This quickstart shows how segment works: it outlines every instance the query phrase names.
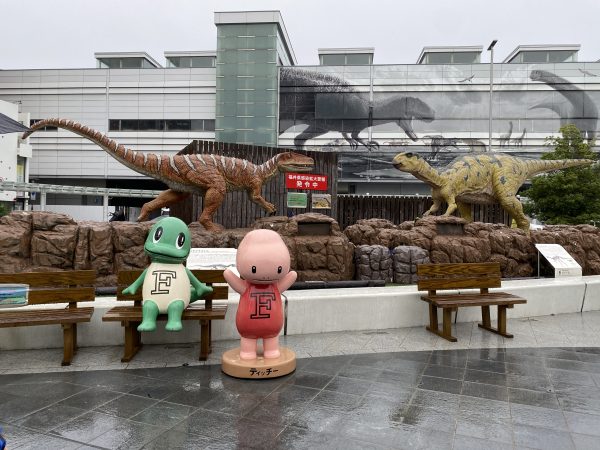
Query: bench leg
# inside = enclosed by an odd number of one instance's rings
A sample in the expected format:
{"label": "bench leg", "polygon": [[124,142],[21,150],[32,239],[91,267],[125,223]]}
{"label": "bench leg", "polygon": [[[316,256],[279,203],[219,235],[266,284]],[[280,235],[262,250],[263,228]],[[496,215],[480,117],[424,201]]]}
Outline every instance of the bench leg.
{"label": "bench leg", "polygon": [[437,314],[437,306],[430,304],[430,325],[426,327],[427,330],[451,342],[456,342],[457,338],[451,335],[451,318],[452,308],[443,308],[443,327],[441,332],[438,327]]}
{"label": "bench leg", "polygon": [[73,353],[76,354],[78,349],[77,338],[77,323],[74,323],[73,326]]}
{"label": "bench leg", "polygon": [[63,331],[64,349],[64,354],[62,364],[62,366],[66,366],[70,365],[74,354],[75,342],[75,337],[76,331],[74,331],[74,324],[68,323],[70,324],[62,324]]}
{"label": "bench leg", "polygon": [[210,330],[211,320],[201,320],[200,323],[201,331],[200,346],[200,350],[199,361],[206,361],[211,350],[211,328]]}
{"label": "bench leg", "polygon": [[431,303],[429,303],[429,314],[430,322],[429,326],[426,327],[426,329],[432,332],[437,334],[439,330],[438,329],[438,321],[437,306],[436,306]]}
{"label": "bench leg", "polygon": [[498,327],[494,329],[491,325],[490,317],[489,306],[482,306],[482,323],[478,324],[479,327],[500,335],[506,338],[513,338],[513,335],[506,332],[506,312],[507,308],[513,305],[498,305]]}
{"label": "bench leg", "polygon": [[120,362],[129,362],[135,355],[139,350],[141,346],[141,341],[140,334],[137,330],[137,326],[139,325],[139,322],[126,322],[124,325],[125,338],[125,342],[124,355]]}

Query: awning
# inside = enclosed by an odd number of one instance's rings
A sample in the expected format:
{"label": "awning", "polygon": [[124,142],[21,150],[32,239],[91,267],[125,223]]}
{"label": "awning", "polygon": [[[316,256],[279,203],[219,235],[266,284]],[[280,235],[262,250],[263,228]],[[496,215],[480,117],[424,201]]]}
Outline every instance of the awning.
{"label": "awning", "polygon": [[0,134],[4,134],[16,132],[23,132],[28,130],[29,128],[16,121],[5,115],[0,113]]}

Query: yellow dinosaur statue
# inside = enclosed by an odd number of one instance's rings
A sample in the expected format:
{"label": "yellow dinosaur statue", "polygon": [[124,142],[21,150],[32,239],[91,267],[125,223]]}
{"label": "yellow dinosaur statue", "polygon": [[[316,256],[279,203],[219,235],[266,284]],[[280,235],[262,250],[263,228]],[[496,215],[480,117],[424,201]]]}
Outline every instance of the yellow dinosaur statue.
{"label": "yellow dinosaur statue", "polygon": [[522,205],[516,195],[521,185],[532,176],[545,172],[573,167],[590,165],[596,161],[585,159],[544,160],[523,159],[503,154],[484,154],[470,155],[457,158],[441,171],[434,169],[424,159],[413,153],[399,153],[394,158],[392,163],[396,169],[410,173],[432,187],[433,206],[423,215],[428,215],[438,211],[444,200],[449,206],[443,215],[451,215],[457,208],[462,218],[472,223],[471,204],[488,204],[498,202],[513,218],[520,229],[529,232],[529,222],[524,213]]}

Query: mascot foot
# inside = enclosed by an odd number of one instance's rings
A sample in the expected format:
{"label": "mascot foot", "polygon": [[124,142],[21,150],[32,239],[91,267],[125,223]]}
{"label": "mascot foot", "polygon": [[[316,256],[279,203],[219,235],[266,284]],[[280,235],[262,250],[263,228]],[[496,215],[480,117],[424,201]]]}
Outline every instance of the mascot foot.
{"label": "mascot foot", "polygon": [[183,327],[181,320],[182,314],[185,308],[185,303],[181,300],[177,300],[170,303],[167,310],[168,320],[165,329],[168,331],[182,331]]}
{"label": "mascot foot", "polygon": [[277,350],[264,351],[264,357],[269,359],[270,358],[277,358],[280,356],[280,352],[278,348]]}
{"label": "mascot foot", "polygon": [[156,319],[159,313],[159,309],[156,303],[150,300],[148,300],[143,303],[142,316],[143,319],[141,324],[137,328],[138,331],[143,331],[148,332],[155,331],[156,327]]}
{"label": "mascot foot", "polygon": [[240,351],[240,359],[247,360],[251,360],[256,359],[257,355],[256,352],[244,352]]}

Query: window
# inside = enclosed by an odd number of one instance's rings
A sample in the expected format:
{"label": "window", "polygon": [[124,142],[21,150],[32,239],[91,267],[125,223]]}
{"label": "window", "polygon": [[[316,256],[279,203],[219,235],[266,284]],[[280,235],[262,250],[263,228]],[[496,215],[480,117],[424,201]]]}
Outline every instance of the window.
{"label": "window", "polygon": [[[58,129],[57,127],[53,126],[47,126],[42,128],[38,131],[54,131]],[[30,122],[30,126],[41,120],[43,119],[31,119]]]}
{"label": "window", "polygon": [[109,131],[215,131],[215,119],[178,119],[172,120],[150,119],[143,119],[139,120],[131,119],[109,119]]}
{"label": "window", "polygon": [[180,57],[168,57],[167,59],[168,67],[185,68],[206,68],[215,67],[216,57],[214,56],[182,56]]}

